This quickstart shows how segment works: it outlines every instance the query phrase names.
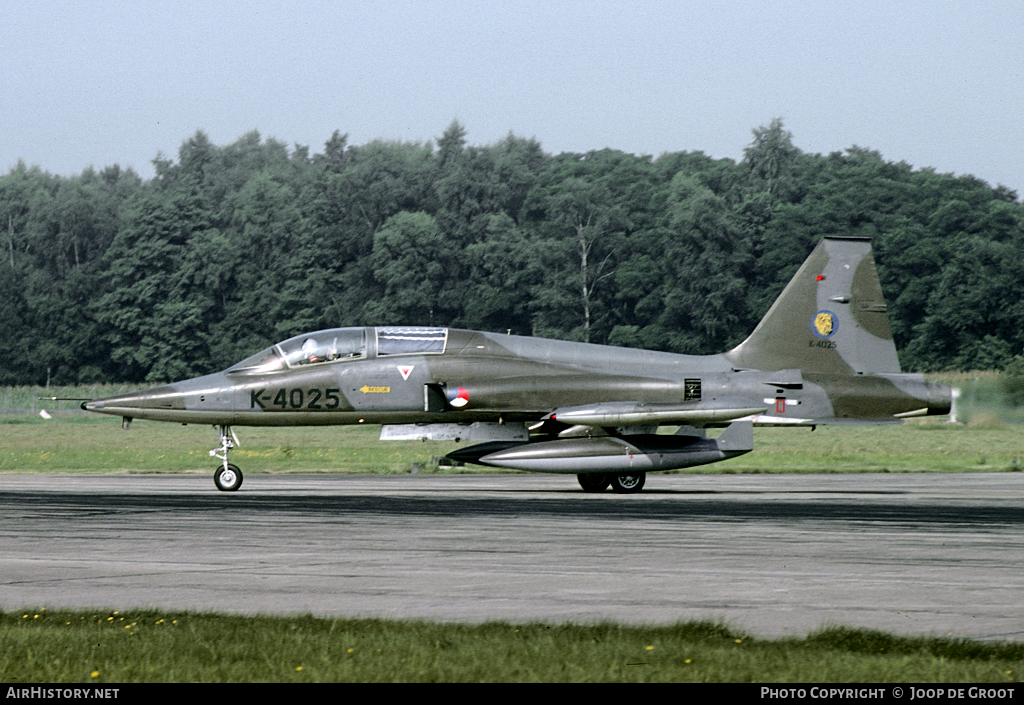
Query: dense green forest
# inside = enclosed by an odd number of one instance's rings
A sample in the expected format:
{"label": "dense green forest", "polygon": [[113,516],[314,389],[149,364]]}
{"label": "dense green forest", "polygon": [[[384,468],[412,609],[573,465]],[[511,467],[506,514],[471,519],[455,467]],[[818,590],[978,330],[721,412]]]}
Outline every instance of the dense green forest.
{"label": "dense green forest", "polygon": [[903,369],[927,371],[1003,368],[1024,353],[1024,217],[1016,192],[967,176],[956,177],[885,160],[879,153],[858,147],[827,155],[802,153],[779,119],[755,130],[741,161],[711,158],[700,152],[667,153],[655,158],[608,150],[548,155],[537,141],[510,135],[491,146],[468,146],[464,128],[456,121],[432,144],[375,141],[357,147],[336,131],[319,154],[250,132],[228,146],[215,146],[201,130],[182,144],[176,161],[159,154],[151,181],[116,165],[63,178],[20,162],[0,179],[0,223],[6,239],[0,258],[0,316],[8,337],[0,363],[0,385],[164,381],[219,370],[265,346],[306,330],[347,325],[410,324],[445,325],[691,353],[718,353],[743,340],[822,235],[871,236]]}

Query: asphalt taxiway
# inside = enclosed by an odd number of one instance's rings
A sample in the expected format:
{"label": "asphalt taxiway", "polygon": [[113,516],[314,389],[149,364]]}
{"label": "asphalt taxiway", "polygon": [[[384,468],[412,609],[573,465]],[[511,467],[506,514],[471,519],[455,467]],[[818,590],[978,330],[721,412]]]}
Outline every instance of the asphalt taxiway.
{"label": "asphalt taxiway", "polygon": [[897,632],[1024,641],[1024,473],[991,474],[731,475],[648,475],[647,488],[638,495],[584,494],[570,475],[248,475],[239,493],[218,493],[208,475],[0,475],[0,609],[9,610],[41,607],[182,609],[261,613],[369,616],[479,622],[488,620],[659,623],[712,618],[759,636],[801,635],[831,623]]}

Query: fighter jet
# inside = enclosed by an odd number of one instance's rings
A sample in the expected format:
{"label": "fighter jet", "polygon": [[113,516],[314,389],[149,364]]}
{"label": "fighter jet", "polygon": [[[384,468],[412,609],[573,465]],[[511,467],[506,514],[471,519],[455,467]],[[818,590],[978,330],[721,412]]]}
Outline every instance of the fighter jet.
{"label": "fighter jet", "polygon": [[[840,423],[896,423],[907,417],[949,414],[951,388],[925,381],[922,375],[901,373],[869,238],[827,237],[820,242],[749,337],[733,349],[718,355],[695,356],[439,327],[345,327],[302,334],[269,347],[223,371],[189,380],[82,403],[83,410],[122,417],[126,429],[133,419],[212,424],[217,430],[221,444],[209,453],[220,460],[213,479],[221,491],[236,491],[243,482],[242,471],[228,460],[236,441],[232,426],[279,426],[381,424],[381,440],[433,439],[477,442],[448,454],[451,460],[516,470],[575,474],[584,491],[639,492],[648,472],[684,468],[729,459],[753,450],[753,425],[813,426]],[[706,429],[723,427],[721,434],[710,438]]]}

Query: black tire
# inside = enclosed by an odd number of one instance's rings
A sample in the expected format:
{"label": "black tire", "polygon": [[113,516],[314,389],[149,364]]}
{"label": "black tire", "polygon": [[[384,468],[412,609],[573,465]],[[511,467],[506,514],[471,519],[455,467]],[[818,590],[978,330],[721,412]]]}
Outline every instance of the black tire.
{"label": "black tire", "polygon": [[613,491],[617,493],[636,493],[641,491],[645,483],[646,475],[643,471],[635,473],[628,473],[615,475],[611,477],[611,486]]}
{"label": "black tire", "polygon": [[578,482],[585,492],[592,493],[602,492],[607,489],[612,480],[607,473],[582,473],[577,475]]}
{"label": "black tire", "polygon": [[237,491],[241,486],[243,481],[243,477],[242,473],[238,467],[229,463],[226,467],[220,466],[216,471],[214,477],[214,481],[217,488],[221,491],[230,492]]}

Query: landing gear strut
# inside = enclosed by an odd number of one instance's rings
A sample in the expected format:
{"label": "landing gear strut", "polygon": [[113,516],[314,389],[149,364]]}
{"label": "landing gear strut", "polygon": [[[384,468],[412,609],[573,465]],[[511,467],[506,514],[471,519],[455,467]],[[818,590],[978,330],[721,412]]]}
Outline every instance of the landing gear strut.
{"label": "landing gear strut", "polygon": [[221,460],[221,464],[214,473],[214,480],[216,487],[220,490],[229,492],[238,490],[242,484],[243,480],[242,472],[236,465],[229,463],[228,458],[229,451],[237,444],[237,440],[230,426],[223,425],[217,427],[221,443],[219,447],[210,451],[210,455]]}

